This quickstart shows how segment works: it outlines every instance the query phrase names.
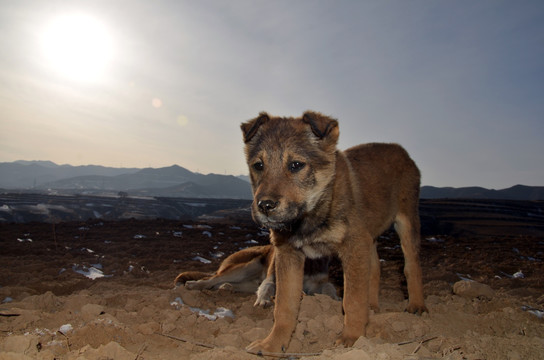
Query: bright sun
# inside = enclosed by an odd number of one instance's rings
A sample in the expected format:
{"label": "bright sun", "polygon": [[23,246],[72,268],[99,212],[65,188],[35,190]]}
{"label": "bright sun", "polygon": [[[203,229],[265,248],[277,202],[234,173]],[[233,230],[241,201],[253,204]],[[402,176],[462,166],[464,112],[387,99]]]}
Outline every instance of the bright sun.
{"label": "bright sun", "polygon": [[88,82],[99,81],[104,75],[106,69],[112,59],[112,39],[110,33],[104,24],[95,18],[84,14],[72,14],[58,17],[51,21],[43,33],[42,44],[44,53],[51,68],[63,76],[73,80]]}

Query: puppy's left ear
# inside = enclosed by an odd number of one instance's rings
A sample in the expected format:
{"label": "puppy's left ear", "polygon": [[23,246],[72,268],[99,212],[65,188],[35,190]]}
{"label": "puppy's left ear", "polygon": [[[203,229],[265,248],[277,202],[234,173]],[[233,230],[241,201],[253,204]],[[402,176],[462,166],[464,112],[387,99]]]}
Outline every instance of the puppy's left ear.
{"label": "puppy's left ear", "polygon": [[322,140],[324,139],[331,140],[336,143],[338,139],[339,133],[338,121],[336,119],[329,117],[317,112],[308,111],[303,114],[302,121],[310,125],[311,129],[315,136]]}
{"label": "puppy's left ear", "polygon": [[244,141],[246,143],[250,141],[257,132],[260,126],[269,120],[269,115],[265,112],[261,112],[258,117],[241,124],[241,128],[243,133]]}

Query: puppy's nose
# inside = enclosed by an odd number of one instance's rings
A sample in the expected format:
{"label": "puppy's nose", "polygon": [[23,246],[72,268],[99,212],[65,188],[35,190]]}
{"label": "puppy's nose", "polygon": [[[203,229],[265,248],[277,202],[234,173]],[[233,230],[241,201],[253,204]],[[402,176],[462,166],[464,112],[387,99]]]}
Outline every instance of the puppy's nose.
{"label": "puppy's nose", "polygon": [[278,203],[277,201],[269,200],[260,200],[258,203],[258,207],[261,212],[265,214],[267,214],[272,211],[277,207]]}

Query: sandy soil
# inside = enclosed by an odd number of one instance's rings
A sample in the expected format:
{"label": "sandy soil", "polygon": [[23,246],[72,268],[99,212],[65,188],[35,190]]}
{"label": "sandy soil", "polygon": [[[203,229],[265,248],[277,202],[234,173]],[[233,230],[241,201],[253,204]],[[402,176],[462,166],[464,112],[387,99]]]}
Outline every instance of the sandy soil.
{"label": "sandy soil", "polygon": [[[53,225],[41,223],[0,224],[0,359],[257,359],[256,355],[246,353],[244,349],[250,342],[266,335],[272,325],[272,309],[253,308],[254,295],[233,293],[226,290],[200,292],[173,287],[173,279],[182,270],[214,270],[225,256],[243,247],[267,243],[267,237],[253,225],[203,224],[159,221],[76,222]],[[341,303],[325,296],[304,296],[297,326],[288,351],[301,359],[544,359],[544,238],[519,235],[455,237],[437,234],[423,238],[421,256],[423,265],[426,301],[430,313],[420,317],[403,312],[406,301],[406,289],[402,272],[403,259],[396,235],[387,232],[380,240],[379,253],[382,260],[381,311],[371,316],[367,337],[359,339],[353,348],[334,348],[333,343],[342,328]],[[331,279],[341,291],[341,270],[336,262],[331,269]],[[197,256],[212,261],[204,264]],[[473,280],[459,283],[463,278]]]}

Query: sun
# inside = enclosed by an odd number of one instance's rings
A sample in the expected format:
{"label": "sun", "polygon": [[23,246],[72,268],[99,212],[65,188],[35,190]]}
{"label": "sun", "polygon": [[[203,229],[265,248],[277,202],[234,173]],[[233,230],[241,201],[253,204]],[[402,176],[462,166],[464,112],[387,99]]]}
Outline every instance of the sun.
{"label": "sun", "polygon": [[48,67],[63,77],[73,80],[87,82],[92,82],[101,80],[111,62],[113,54],[112,38],[109,29],[98,19],[88,15],[75,13],[63,15],[52,20],[47,26],[41,39],[43,50]]}

